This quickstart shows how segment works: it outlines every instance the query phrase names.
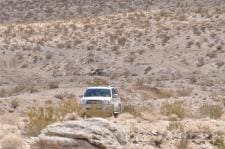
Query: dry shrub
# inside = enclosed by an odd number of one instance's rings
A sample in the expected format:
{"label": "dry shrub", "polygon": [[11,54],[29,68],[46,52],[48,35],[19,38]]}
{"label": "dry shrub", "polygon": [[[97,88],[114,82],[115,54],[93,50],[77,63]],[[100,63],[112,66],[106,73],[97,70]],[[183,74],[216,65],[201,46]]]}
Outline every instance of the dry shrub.
{"label": "dry shrub", "polygon": [[140,82],[137,87],[136,85],[136,89],[141,90],[147,91],[150,92],[158,98],[167,98],[174,97],[174,92],[171,90],[158,88],[156,87],[152,87],[144,85],[144,83],[140,84]]}
{"label": "dry shrub", "polygon": [[174,114],[178,116],[178,117],[182,119],[183,118],[185,117],[186,113],[184,108],[182,104],[180,103],[169,103],[165,102],[167,103],[163,103],[161,107],[161,112],[166,115],[168,116]]}
{"label": "dry shrub", "polygon": [[62,100],[63,99],[70,99],[75,97],[75,95],[71,93],[65,92],[64,93],[58,94],[57,93],[54,97]]}
{"label": "dry shrub", "polygon": [[30,93],[34,93],[39,92],[38,88],[36,86],[30,85],[32,86],[27,87],[27,89]]}
{"label": "dry shrub", "polygon": [[41,107],[30,110],[27,114],[29,119],[28,127],[27,128],[28,134],[33,135],[38,135],[42,129],[46,127],[48,125],[56,121],[57,121],[57,120],[54,115],[54,108],[51,106],[47,107],[44,107],[46,108]]}
{"label": "dry shrub", "polygon": [[21,92],[26,90],[26,86],[22,85],[20,85],[16,86],[15,88],[13,88],[11,92],[12,92],[12,94]]}
{"label": "dry shrub", "polygon": [[15,109],[19,106],[19,104],[18,99],[13,99],[11,102],[11,107]]}
{"label": "dry shrub", "polygon": [[23,147],[23,141],[22,137],[14,134],[9,134],[11,135],[8,135],[3,138],[1,144],[2,142],[2,149],[22,149]]}
{"label": "dry shrub", "polygon": [[64,99],[64,95],[62,94],[56,94],[54,97],[58,99],[62,99],[60,100]]}
{"label": "dry shrub", "polygon": [[193,88],[183,88],[181,89],[180,89],[176,91],[178,96],[190,96],[192,92]]}
{"label": "dry shrub", "polygon": [[223,66],[224,66],[225,62],[220,60],[219,59],[216,63],[217,67],[219,68]]}
{"label": "dry shrub", "polygon": [[125,37],[122,37],[117,39],[118,45],[123,46],[124,46],[127,40]]}
{"label": "dry shrub", "polygon": [[224,138],[223,136],[217,136],[211,143],[219,149],[225,149],[225,145]]}
{"label": "dry shrub", "polygon": [[130,53],[127,57],[126,56],[124,61],[128,63],[133,63],[135,61],[136,57],[135,55],[131,54]]}
{"label": "dry shrub", "polygon": [[198,80],[196,76],[195,75],[191,75],[189,79],[188,77],[190,83],[193,84],[195,84],[197,81]]}
{"label": "dry shrub", "polygon": [[141,49],[137,51],[139,55],[141,55],[146,51],[143,49]]}
{"label": "dry shrub", "polygon": [[179,141],[177,145],[177,149],[190,149],[189,144],[190,143],[189,139],[185,136],[183,137],[182,137],[180,141]]}
{"label": "dry shrub", "polygon": [[[5,112],[1,112],[0,117],[0,123],[2,126],[6,124],[7,125],[17,125],[19,120],[20,120],[20,118],[19,114],[15,112],[16,113]],[[0,129],[0,133],[2,130],[4,129]],[[10,129],[5,129],[8,130],[12,130]],[[11,131],[14,132],[16,131]],[[9,132],[8,133],[9,135]]]}
{"label": "dry shrub", "polygon": [[135,83],[135,86],[140,86],[138,87],[144,86],[144,79],[143,78],[141,79],[137,79]]}
{"label": "dry shrub", "polygon": [[221,99],[225,107],[225,97],[222,97]]}
{"label": "dry shrub", "polygon": [[[113,106],[109,106],[108,108],[103,111],[102,110],[97,108],[97,104],[95,109],[93,105],[92,108],[88,110],[85,111],[84,115],[86,115],[88,117],[107,117],[112,116],[113,110]],[[82,111],[81,113],[83,114]]]}
{"label": "dry shrub", "polygon": [[52,58],[53,57],[53,53],[48,52],[46,55],[46,59],[48,60]]}
{"label": "dry shrub", "polygon": [[148,74],[148,72],[152,70],[152,67],[150,66],[149,65],[146,69],[145,67],[144,74]]}
{"label": "dry shrub", "polygon": [[155,93],[157,94],[158,98],[169,98],[174,96],[174,92],[172,90],[162,89],[155,88]]}
{"label": "dry shrub", "polygon": [[64,116],[63,121],[74,120],[75,120],[79,119],[79,115],[77,113],[73,112],[74,113],[68,113]]}
{"label": "dry shrub", "polygon": [[67,99],[69,100],[64,100],[59,103],[60,104],[54,105],[47,105],[46,107],[42,107],[34,108],[28,111],[27,114],[29,120],[27,128],[28,128],[27,130],[28,134],[33,135],[38,135],[43,128],[50,124],[58,121],[62,121],[67,113],[71,113],[75,112],[76,113],[80,113],[80,110],[79,105],[76,101],[75,99]]}
{"label": "dry shrub", "polygon": [[59,87],[59,82],[55,81],[51,81],[48,83],[48,87],[51,89],[55,89]]}
{"label": "dry shrub", "polygon": [[174,121],[172,121],[168,124],[170,125],[166,128],[171,131],[172,130],[178,130],[183,131],[184,129],[184,127],[182,123]]}
{"label": "dry shrub", "polygon": [[62,120],[67,113],[72,113],[74,112],[79,113],[80,111],[79,103],[74,99],[66,99],[68,100],[63,100],[57,107],[56,105],[55,111],[55,115],[56,115],[58,120]]}
{"label": "dry shrub", "polygon": [[201,67],[205,65],[205,62],[203,57],[200,57],[200,59],[199,57],[196,65],[197,67]]}
{"label": "dry shrub", "polygon": [[99,78],[95,78],[90,82],[87,83],[91,86],[108,86],[109,84],[110,83],[106,80]]}
{"label": "dry shrub", "polygon": [[223,108],[219,105],[213,105],[205,104],[203,105],[199,108],[199,110],[201,115],[210,117],[211,118],[216,119],[220,118],[223,114],[224,113]]}
{"label": "dry shrub", "polygon": [[161,38],[162,42],[163,46],[164,45],[170,40],[170,36],[166,33],[161,33],[160,35],[159,33],[159,38]]}
{"label": "dry shrub", "polygon": [[212,52],[206,54],[206,56],[210,58],[210,59],[218,57],[217,56],[217,55],[216,51],[212,51]]}
{"label": "dry shrub", "polygon": [[28,92],[32,93],[34,92],[38,92],[38,89],[34,86],[31,84],[27,84],[26,86],[24,85],[18,85],[14,87],[5,89],[5,88],[0,89],[0,97],[5,97],[15,95],[17,95],[22,92]]}
{"label": "dry shrub", "polygon": [[150,111],[150,109],[149,109],[145,106],[135,105],[127,104],[123,104],[122,111],[122,112],[126,112],[131,114],[132,115],[136,117],[142,117],[142,112]]}
{"label": "dry shrub", "polygon": [[4,97],[8,96],[8,92],[4,89],[0,89],[0,97]]}
{"label": "dry shrub", "polygon": [[195,43],[192,41],[188,41],[190,42],[187,42],[186,48],[191,48],[191,46]]}
{"label": "dry shrub", "polygon": [[202,86],[206,86],[210,87],[214,86],[215,83],[214,80],[213,80],[209,78],[205,78],[205,79],[201,81],[200,80],[198,84]]}

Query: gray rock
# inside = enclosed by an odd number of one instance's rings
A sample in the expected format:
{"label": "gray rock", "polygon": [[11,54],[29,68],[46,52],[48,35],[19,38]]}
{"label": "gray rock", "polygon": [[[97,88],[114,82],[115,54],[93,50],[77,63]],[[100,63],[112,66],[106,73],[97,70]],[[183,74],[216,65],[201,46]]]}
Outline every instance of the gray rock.
{"label": "gray rock", "polygon": [[105,119],[101,118],[91,118],[89,119],[63,122],[50,125],[41,132],[38,143],[41,149],[81,149],[118,149],[123,148],[126,143],[126,141],[125,134],[113,123],[112,123]]}

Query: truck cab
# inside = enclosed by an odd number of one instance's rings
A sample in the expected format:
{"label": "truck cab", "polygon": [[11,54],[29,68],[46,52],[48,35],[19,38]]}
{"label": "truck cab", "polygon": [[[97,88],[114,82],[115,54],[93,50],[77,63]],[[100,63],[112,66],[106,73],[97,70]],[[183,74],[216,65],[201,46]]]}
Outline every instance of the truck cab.
{"label": "truck cab", "polygon": [[119,114],[121,110],[121,100],[118,91],[118,89],[114,87],[100,86],[96,87],[88,87],[85,91],[80,100],[80,107],[86,112],[93,110],[96,110],[102,112],[110,111],[114,116],[115,117],[117,117]]}

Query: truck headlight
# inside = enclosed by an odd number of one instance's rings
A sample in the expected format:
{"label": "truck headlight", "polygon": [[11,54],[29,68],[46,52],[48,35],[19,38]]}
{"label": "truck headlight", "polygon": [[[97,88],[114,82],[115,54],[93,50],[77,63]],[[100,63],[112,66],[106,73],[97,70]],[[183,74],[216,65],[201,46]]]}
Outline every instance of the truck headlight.
{"label": "truck headlight", "polygon": [[80,100],[80,104],[83,105],[81,104],[86,104],[86,101],[84,100]]}
{"label": "truck headlight", "polygon": [[103,104],[109,104],[112,103],[108,100],[103,100]]}

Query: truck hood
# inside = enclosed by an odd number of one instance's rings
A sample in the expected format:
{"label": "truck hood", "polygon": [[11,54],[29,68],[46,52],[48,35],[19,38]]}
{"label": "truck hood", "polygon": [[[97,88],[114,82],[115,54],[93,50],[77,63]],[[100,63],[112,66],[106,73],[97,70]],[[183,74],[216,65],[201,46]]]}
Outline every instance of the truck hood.
{"label": "truck hood", "polygon": [[110,97],[101,97],[97,96],[95,97],[82,97],[81,100],[110,100],[112,98]]}

